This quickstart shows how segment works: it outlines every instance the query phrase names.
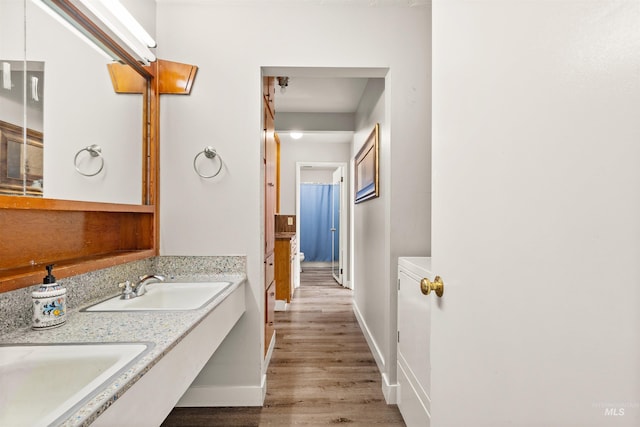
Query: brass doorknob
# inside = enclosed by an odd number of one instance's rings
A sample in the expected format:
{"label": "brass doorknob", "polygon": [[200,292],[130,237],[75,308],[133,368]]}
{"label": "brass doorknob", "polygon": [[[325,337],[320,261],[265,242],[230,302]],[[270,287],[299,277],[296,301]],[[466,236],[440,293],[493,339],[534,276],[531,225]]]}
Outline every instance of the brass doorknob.
{"label": "brass doorknob", "polygon": [[432,283],[428,278],[423,278],[420,283],[421,291],[424,295],[429,295],[433,290],[438,297],[442,297],[444,290],[444,284],[440,276],[436,276]]}

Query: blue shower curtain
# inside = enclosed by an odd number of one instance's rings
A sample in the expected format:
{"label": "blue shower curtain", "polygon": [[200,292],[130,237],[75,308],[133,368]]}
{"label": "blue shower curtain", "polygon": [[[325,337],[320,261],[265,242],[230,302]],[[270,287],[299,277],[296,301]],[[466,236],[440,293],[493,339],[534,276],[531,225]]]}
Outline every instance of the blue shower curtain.
{"label": "blue shower curtain", "polygon": [[305,255],[305,261],[318,262],[331,262],[331,205],[333,189],[331,184],[300,184],[300,249]]}

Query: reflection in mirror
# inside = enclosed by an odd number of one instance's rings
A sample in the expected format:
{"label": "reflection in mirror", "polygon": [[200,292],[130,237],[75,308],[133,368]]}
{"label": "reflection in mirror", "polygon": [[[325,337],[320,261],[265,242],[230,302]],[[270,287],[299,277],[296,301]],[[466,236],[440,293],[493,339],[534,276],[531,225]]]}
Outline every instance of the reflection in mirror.
{"label": "reflection in mirror", "polygon": [[[27,36],[26,59],[45,61],[46,82],[44,101],[44,196],[48,198],[139,204],[142,199],[142,122],[143,100],[141,95],[123,95],[114,93],[107,67],[111,60],[69,30],[43,8],[30,1],[26,7]],[[100,174],[90,177],[83,176],[76,171],[73,160],[78,151],[93,144],[101,145],[105,165]],[[31,121],[28,115],[27,124]]]}
{"label": "reflection in mirror", "polygon": [[[15,125],[22,138],[17,138],[14,133],[10,142],[0,144],[0,158],[4,166],[0,167],[0,187],[9,179],[12,185],[18,185],[11,194],[36,195],[54,199],[140,204],[142,200],[142,186],[143,96],[136,94],[127,95],[114,93],[107,66],[112,60],[64,26],[56,15],[39,6],[40,0],[0,0],[0,64],[11,63],[12,97],[10,101],[0,97],[0,121]],[[74,157],[78,151],[94,144],[101,146],[105,166],[99,174],[89,177],[79,174],[74,165]],[[35,63],[40,69],[37,82],[32,82],[31,75]],[[34,101],[31,94],[36,87],[38,102]],[[44,160],[40,168],[35,163],[38,156]],[[11,177],[4,174],[10,170]],[[6,91],[0,88],[0,95]]]}
{"label": "reflection in mirror", "polygon": [[[44,63],[34,61],[19,61],[0,59],[0,73],[2,82],[0,86],[0,194],[7,195],[19,195],[42,196],[43,160],[42,118],[43,108]],[[22,125],[25,114],[25,106],[28,114],[32,119],[31,127],[25,129]]]}

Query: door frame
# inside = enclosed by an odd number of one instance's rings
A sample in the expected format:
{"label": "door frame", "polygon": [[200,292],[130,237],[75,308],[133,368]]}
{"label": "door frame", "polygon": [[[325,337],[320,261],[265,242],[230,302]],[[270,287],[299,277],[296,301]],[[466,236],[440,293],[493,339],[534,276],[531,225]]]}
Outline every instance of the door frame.
{"label": "door frame", "polygon": [[[344,195],[345,191],[344,186],[344,179],[345,171],[343,167],[337,167],[332,173],[332,191],[335,191],[335,185],[338,183],[340,193],[338,199],[339,204],[338,208],[340,213],[338,217],[338,244],[339,252],[338,267],[339,271],[336,275],[335,262],[335,230],[335,205],[336,197],[332,194],[331,204],[332,242],[332,258],[331,262],[332,274],[335,280],[342,286],[344,282],[344,263],[345,257],[343,245],[345,239],[343,233],[342,227],[346,224],[343,215],[345,211],[346,203],[344,199]],[[340,180],[336,181],[336,176],[340,176]]]}
{"label": "door frame", "polygon": [[[347,288],[352,289],[352,284],[350,272],[350,263],[349,263],[351,247],[348,230],[351,230],[351,225],[347,211],[350,205],[347,197],[348,191],[342,191],[341,202],[346,209],[342,209],[340,216],[340,240],[341,256],[344,270],[343,273],[343,281],[342,286]],[[300,195],[301,171],[303,167],[318,167],[335,170],[341,168],[344,180],[344,190],[348,189],[349,178],[348,169],[348,163],[344,162],[312,162],[300,161],[296,163],[296,191],[295,196],[296,226],[296,235],[298,236],[299,246],[301,248],[300,229]]]}

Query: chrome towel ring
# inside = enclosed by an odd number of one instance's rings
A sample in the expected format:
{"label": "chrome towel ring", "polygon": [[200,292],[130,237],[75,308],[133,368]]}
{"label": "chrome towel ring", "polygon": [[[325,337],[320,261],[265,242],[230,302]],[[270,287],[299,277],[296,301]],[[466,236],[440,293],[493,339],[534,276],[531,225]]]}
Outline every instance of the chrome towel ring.
{"label": "chrome towel ring", "polygon": [[[215,177],[219,174],[222,169],[223,162],[221,157],[212,146],[206,146],[204,150],[200,152],[194,157],[193,166],[195,171],[200,177],[208,179]],[[201,173],[197,166],[197,160],[202,154],[209,159],[213,159],[218,158],[219,164],[217,171],[211,175],[205,175]]]}
{"label": "chrome towel ring", "polygon": [[[77,172],[84,176],[90,177],[99,174],[103,170],[104,166],[104,159],[102,156],[101,148],[98,144],[93,144],[82,149],[77,152],[74,158],[74,165]],[[78,163],[78,157],[83,151],[87,151],[92,158],[99,157],[101,162],[99,169],[93,173],[86,173],[80,170]]]}

